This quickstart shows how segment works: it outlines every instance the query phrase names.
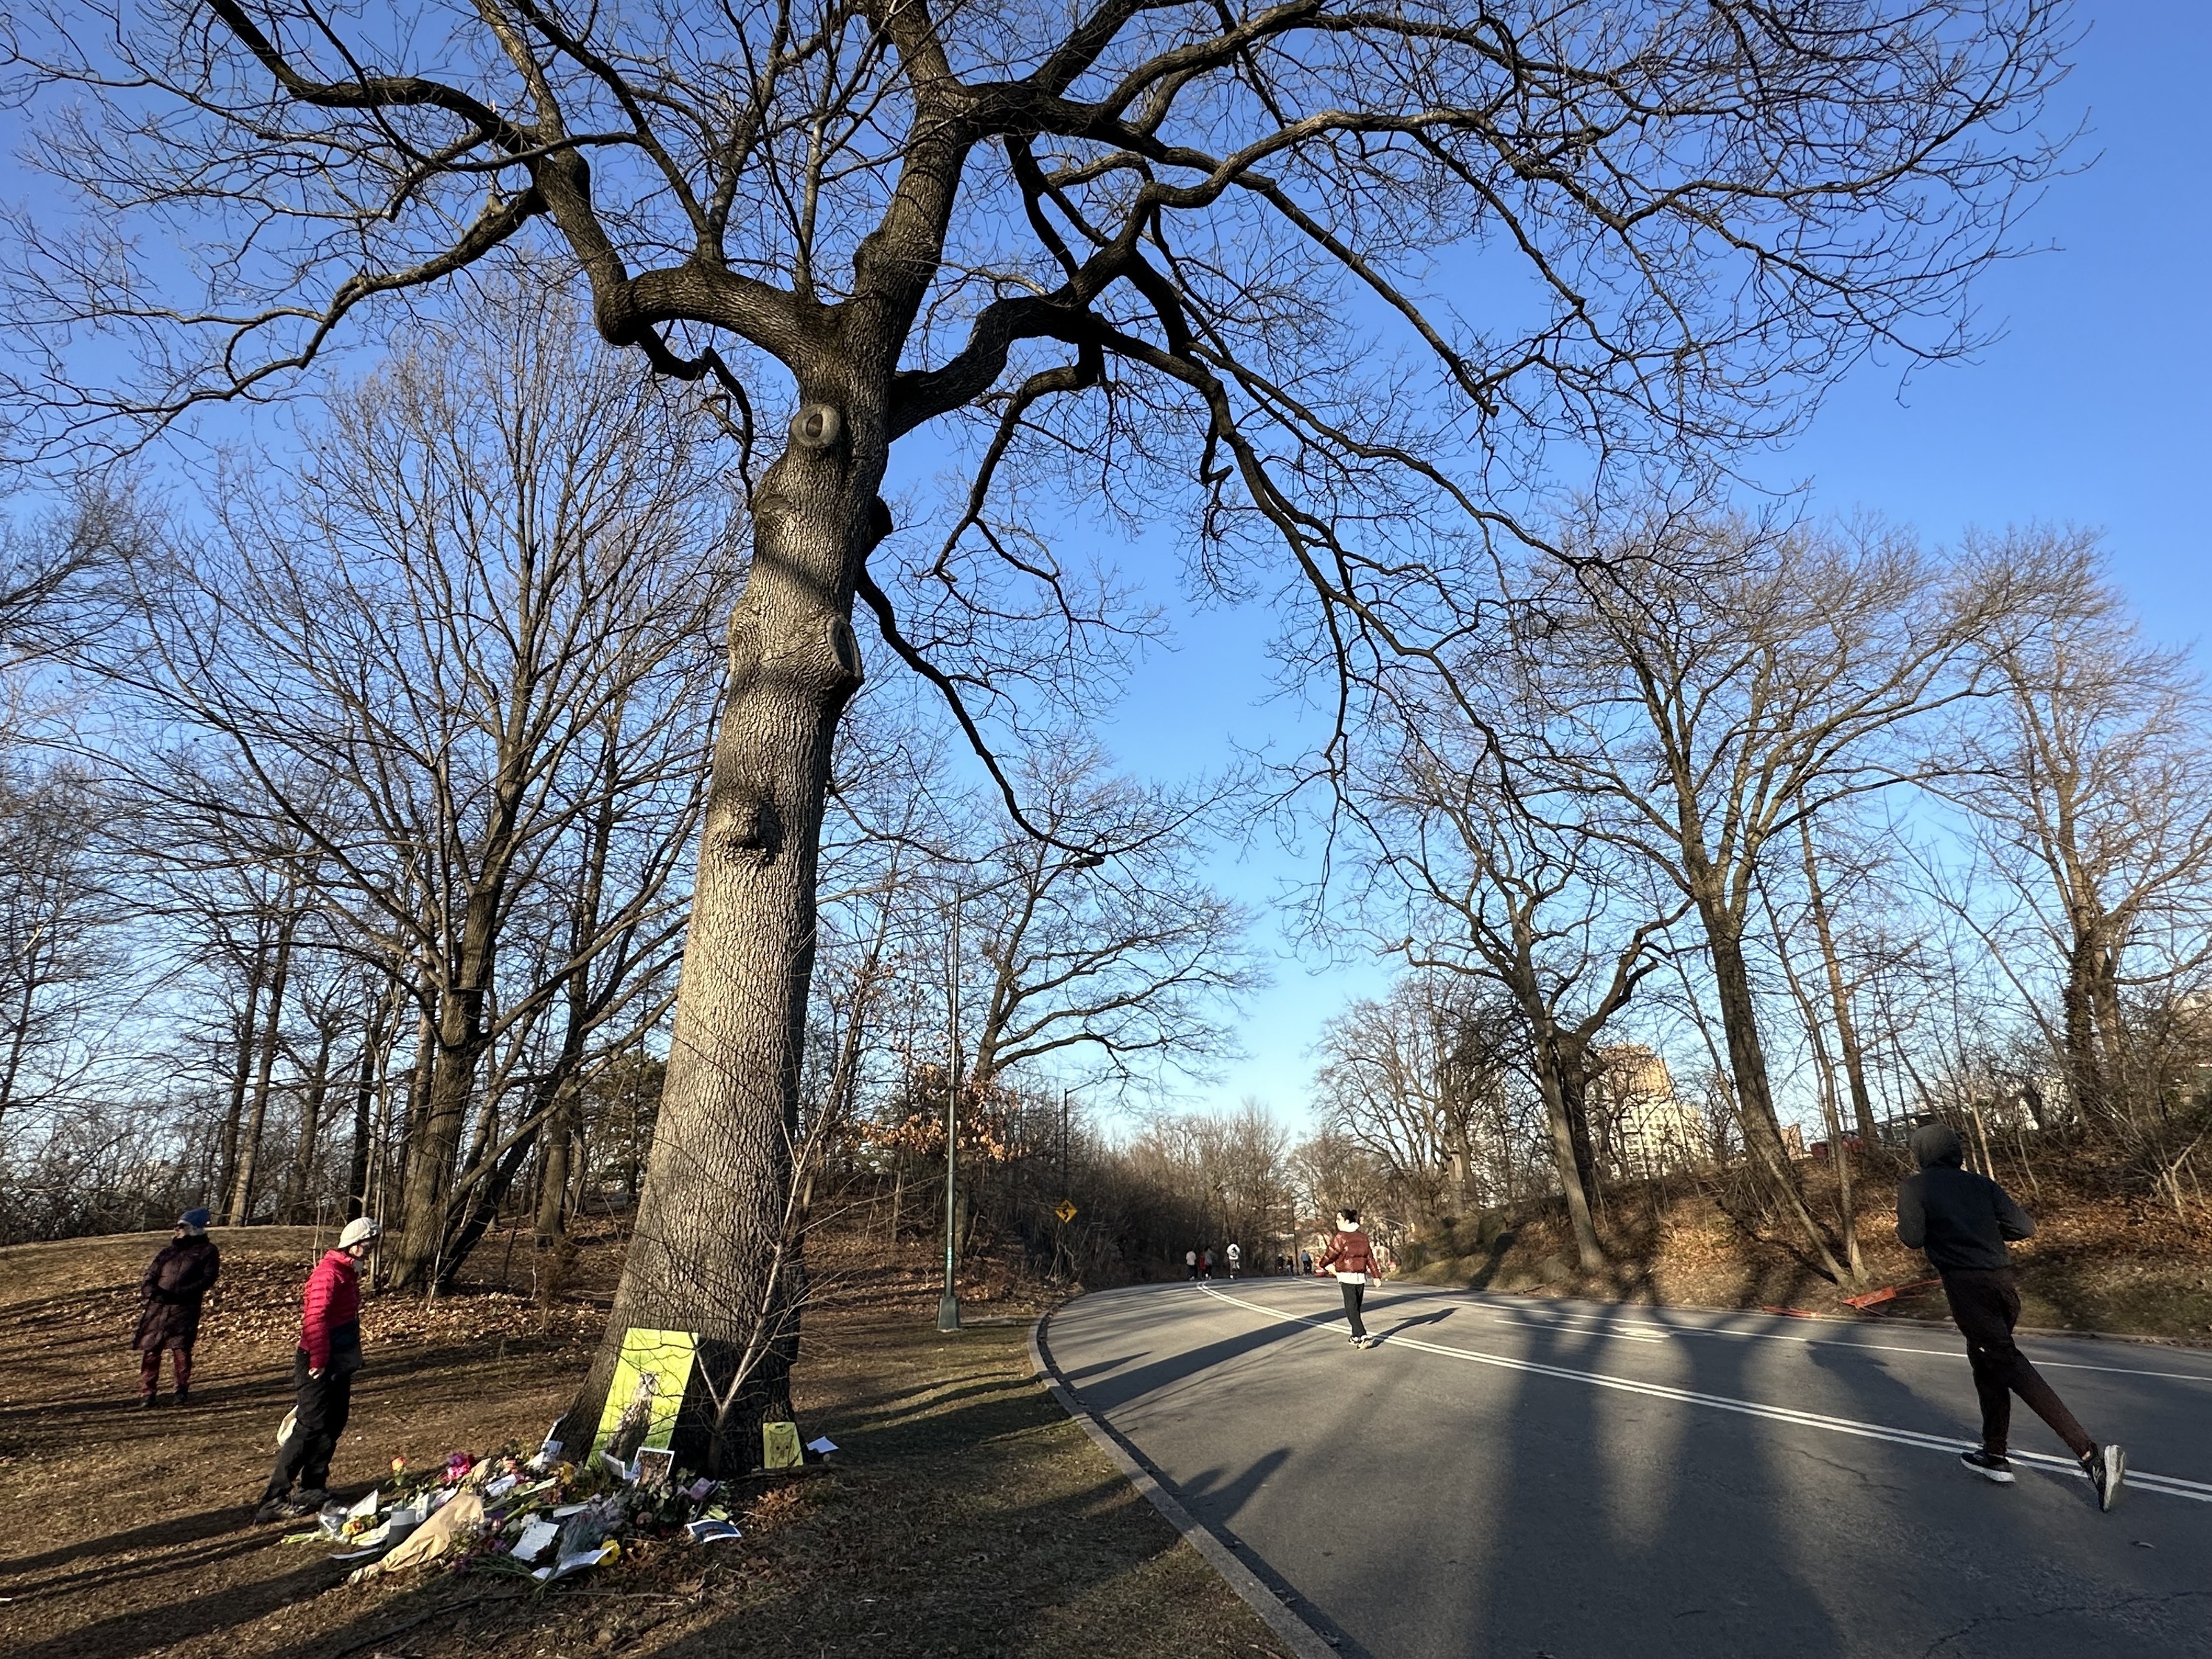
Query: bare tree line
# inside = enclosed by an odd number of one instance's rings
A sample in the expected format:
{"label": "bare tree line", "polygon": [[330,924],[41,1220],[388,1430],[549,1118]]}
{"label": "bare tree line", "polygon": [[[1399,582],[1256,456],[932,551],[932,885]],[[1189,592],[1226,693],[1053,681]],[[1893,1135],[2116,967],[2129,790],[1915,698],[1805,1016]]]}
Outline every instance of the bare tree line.
{"label": "bare tree line", "polygon": [[[1319,1082],[1332,1121],[1385,1157],[1412,1204],[1439,1170],[1464,1165],[1469,1125],[1496,1125],[1475,1164],[1509,1169],[1540,1146],[1589,1272],[1604,1264],[1589,1212],[1601,1169],[1590,1105],[1606,1064],[1652,1042],[1672,1050],[1683,1098],[1702,1094],[1705,1159],[1741,1147],[1765,1213],[1830,1278],[1855,1284],[1863,1273],[1850,1188],[1853,1149],[1887,1170],[1903,1127],[1929,1113],[1959,1118],[1984,1147],[2026,1129],[2100,1150],[2122,1178],[2172,1188],[2209,1123],[2206,905],[2212,887],[2212,702],[2185,653],[2149,645],[2110,580],[2094,536],[2040,528],[1976,538],[1940,554],[1881,526],[1821,527],[1662,507],[1570,528],[1578,559],[1523,570],[1492,630],[1424,678],[1402,676],[1376,741],[1359,753],[1347,793],[1358,838],[1347,878],[1319,896],[1317,915],[1414,970],[1393,1005],[1333,1027]],[[1440,1006],[1468,1034],[1504,1023],[1510,1070],[1542,1110],[1480,1114],[1439,1113],[1449,1071],[1433,1029]],[[1843,1184],[1837,1213],[1814,1213],[1778,1106],[1786,1085],[1813,1118]],[[1485,1201],[1510,1201],[1512,1185],[1492,1179]]]}
{"label": "bare tree line", "polygon": [[[575,1407],[591,1416],[628,1325],[695,1328],[717,1389],[796,1312],[755,1292],[782,1273],[801,1121],[822,840],[840,721],[863,679],[854,602],[893,661],[936,690],[1020,825],[1039,829],[1016,781],[1024,734],[1128,670],[1169,595],[1132,592],[1055,524],[1176,524],[1198,595],[1277,600],[1285,667],[1333,715],[1311,769],[1326,787],[1346,783],[1356,732],[1402,668],[1449,667],[1520,547],[1546,541],[1537,507],[1567,467],[1612,485],[1790,430],[1819,387],[1876,346],[1927,361],[1970,348],[1966,283],[2007,246],[2014,210],[2063,147],[2033,125],[2070,38],[2063,9],[2034,0],[1784,9],[1723,3],[1335,6],[668,8],[575,15],[534,4],[331,17],[316,9],[216,0],[207,13],[33,5],[6,26],[9,79],[40,113],[31,148],[83,210],[20,226],[5,316],[23,349],[5,387],[14,449],[44,461],[102,443],[125,449],[222,405],[284,395],[368,318],[433,317],[505,259],[557,254],[588,287],[590,326],[647,371],[695,390],[726,432],[751,551],[735,602],[665,1085],[639,1212],[656,1246],[632,1255],[605,1351]],[[433,1022],[416,1039],[443,1114],[407,1176],[410,1252],[428,1238],[461,1081],[489,1040],[480,927],[501,908],[486,858],[434,862],[367,908]],[[902,534],[886,496],[894,445],[931,428],[960,451],[945,501],[913,501]],[[752,1406],[714,1427],[717,1450],[740,1448],[787,1386],[771,1358]],[[462,915],[431,910],[448,865],[470,871]],[[1059,855],[1110,860],[1121,848],[1071,838]],[[185,257],[145,258],[142,218]]]}

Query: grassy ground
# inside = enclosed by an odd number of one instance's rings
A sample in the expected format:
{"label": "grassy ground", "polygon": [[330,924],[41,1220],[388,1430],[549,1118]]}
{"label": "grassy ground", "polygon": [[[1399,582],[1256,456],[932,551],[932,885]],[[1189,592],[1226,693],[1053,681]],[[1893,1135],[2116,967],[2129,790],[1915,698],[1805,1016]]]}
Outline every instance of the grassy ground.
{"label": "grassy ground", "polygon": [[[1620,1187],[1607,1194],[1600,1231],[1612,1263],[1601,1275],[1580,1274],[1562,1207],[1510,1218],[1496,1212],[1435,1230],[1426,1239],[1413,1276],[1431,1283],[1705,1308],[1779,1308],[1856,1317],[1841,1299],[1851,1291],[1823,1278],[1779,1224],[1754,1217],[1715,1183],[1683,1181]],[[2171,1206],[2106,1188],[2093,1171],[2046,1158],[2033,1176],[2002,1162],[1997,1174],[2038,1220],[2037,1237],[2012,1248],[2021,1285],[2024,1326],[2212,1343],[2212,1216],[2178,1216]],[[1895,1169],[1861,1170],[1855,1205],[1870,1286],[1902,1285],[1932,1277],[1923,1255],[1898,1243],[1894,1228]],[[1948,1316],[1939,1289],[1902,1294],[1873,1316],[1942,1320]],[[1838,1211],[1832,1172],[1803,1164],[1809,1202],[1832,1225]]]}
{"label": "grassy ground", "polygon": [[[1027,1311],[997,1302],[975,1306],[991,1323],[940,1338],[927,1278],[856,1255],[832,1266],[842,1287],[811,1319],[796,1394],[805,1433],[827,1433],[843,1448],[831,1466],[759,1491],[736,1545],[651,1547],[623,1566],[531,1595],[508,1579],[446,1576],[346,1587],[319,1550],[277,1543],[284,1529],[247,1523],[285,1399],[297,1286],[313,1251],[304,1229],[223,1235],[225,1284],[204,1326],[191,1407],[137,1413],[130,1335],[137,1272],[161,1239],[149,1236],[0,1249],[0,1648],[14,1659],[255,1659],[282,1655],[492,1659],[560,1655],[1116,1655],[1141,1658],[1279,1652],[1266,1628],[1176,1536],[1027,1374]],[[416,1461],[541,1435],[590,1355],[617,1256],[609,1243],[584,1252],[567,1296],[548,1310],[495,1285],[472,1286],[436,1305],[373,1301],[363,1322],[370,1360],[333,1473],[335,1489],[358,1494],[395,1454]]]}

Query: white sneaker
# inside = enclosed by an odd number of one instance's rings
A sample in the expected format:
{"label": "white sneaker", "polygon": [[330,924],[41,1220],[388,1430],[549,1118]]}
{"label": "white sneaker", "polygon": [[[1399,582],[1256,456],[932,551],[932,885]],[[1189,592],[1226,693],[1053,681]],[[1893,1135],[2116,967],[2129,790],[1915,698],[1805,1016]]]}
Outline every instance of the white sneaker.
{"label": "white sneaker", "polygon": [[2107,1443],[2097,1447],[2084,1466],[2093,1483],[2101,1511],[2111,1511],[2124,1481],[2126,1462],[2124,1448],[2117,1444]]}

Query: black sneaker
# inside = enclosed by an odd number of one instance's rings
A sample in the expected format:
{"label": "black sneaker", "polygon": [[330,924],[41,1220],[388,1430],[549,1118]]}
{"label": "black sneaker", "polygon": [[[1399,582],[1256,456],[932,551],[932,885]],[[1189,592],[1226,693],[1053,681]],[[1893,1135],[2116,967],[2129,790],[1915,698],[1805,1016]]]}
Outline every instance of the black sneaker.
{"label": "black sneaker", "polygon": [[156,1395],[144,1395],[140,1397],[137,1407],[139,1410],[149,1410],[155,1408],[157,1402]]}
{"label": "black sneaker", "polygon": [[1993,1455],[1979,1449],[1960,1453],[1960,1461],[1966,1467],[1983,1478],[1998,1484],[2013,1484],[2016,1480],[2007,1458],[2001,1455]]}
{"label": "black sneaker", "polygon": [[291,1500],[284,1494],[266,1495],[253,1516],[255,1524],[264,1524],[291,1517]]}
{"label": "black sneaker", "polygon": [[2110,1443],[2096,1447],[2082,1464],[2094,1487],[2100,1510],[2111,1511],[2124,1481],[2126,1462],[2124,1448]]}

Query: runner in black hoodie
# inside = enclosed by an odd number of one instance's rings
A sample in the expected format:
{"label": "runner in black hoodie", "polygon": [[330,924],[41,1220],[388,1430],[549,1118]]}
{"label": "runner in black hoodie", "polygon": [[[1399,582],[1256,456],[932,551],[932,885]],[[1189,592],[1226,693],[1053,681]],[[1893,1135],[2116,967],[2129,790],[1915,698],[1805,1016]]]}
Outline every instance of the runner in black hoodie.
{"label": "runner in black hoodie", "polygon": [[1901,1183],[1898,1205],[1898,1236],[1906,1246],[1923,1249],[1941,1279],[1955,1322],[1965,1337],[1983,1417],[1983,1445],[1961,1455],[1962,1462],[1988,1480],[2008,1484],[2014,1480],[2007,1456],[2011,1394],[2015,1393],[2069,1445],[2094,1483],[2100,1509],[2110,1510],[2124,1479],[2125,1458],[2121,1446],[2095,1443],[2014,1344],[2013,1332],[2021,1307],[2005,1241],[2032,1237],[2034,1224],[1996,1182],[1962,1169],[1964,1147],[1955,1131],[1937,1123],[1916,1129],[1909,1144],[1920,1169]]}

